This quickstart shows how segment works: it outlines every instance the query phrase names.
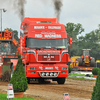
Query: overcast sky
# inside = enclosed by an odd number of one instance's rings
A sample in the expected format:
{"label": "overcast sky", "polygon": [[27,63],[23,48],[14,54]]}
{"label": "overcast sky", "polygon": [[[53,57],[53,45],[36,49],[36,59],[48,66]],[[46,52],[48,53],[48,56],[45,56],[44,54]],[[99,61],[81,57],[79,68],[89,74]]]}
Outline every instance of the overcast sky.
{"label": "overcast sky", "polygon": [[[88,33],[93,30],[98,29],[98,24],[100,24],[100,0],[61,0],[63,4],[62,9],[61,7],[60,23],[63,23],[64,25],[69,22],[75,23],[75,24],[79,23],[82,24],[82,25],[85,30],[85,32],[81,34],[84,35],[86,33]],[[25,5],[25,17],[42,18],[54,18],[55,16],[54,6],[52,0],[25,0],[27,1]],[[18,14],[15,13],[15,9],[14,11],[11,4],[11,0],[0,0],[0,9],[3,8],[7,9],[7,11],[2,13],[2,18],[3,26],[2,24],[3,29],[9,27],[7,28],[12,28],[14,30],[18,30],[19,33],[20,31],[20,25],[21,21],[18,15]],[[0,20],[1,22],[1,18]]]}

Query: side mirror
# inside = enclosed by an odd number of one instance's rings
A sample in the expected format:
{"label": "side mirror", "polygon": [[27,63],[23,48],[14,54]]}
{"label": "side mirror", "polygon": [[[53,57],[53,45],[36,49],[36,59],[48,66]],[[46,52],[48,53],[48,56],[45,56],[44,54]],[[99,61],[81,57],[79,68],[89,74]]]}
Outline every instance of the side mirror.
{"label": "side mirror", "polygon": [[69,38],[69,43],[71,46],[72,42],[72,38]]}

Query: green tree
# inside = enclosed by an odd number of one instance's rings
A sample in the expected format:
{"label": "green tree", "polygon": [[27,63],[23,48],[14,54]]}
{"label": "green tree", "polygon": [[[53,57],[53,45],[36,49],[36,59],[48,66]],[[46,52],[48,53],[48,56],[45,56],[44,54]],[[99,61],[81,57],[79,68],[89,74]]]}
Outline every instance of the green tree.
{"label": "green tree", "polygon": [[95,100],[95,96],[96,90],[96,86],[94,86],[93,89],[92,96],[91,100]]}
{"label": "green tree", "polygon": [[20,56],[18,56],[18,61],[15,69],[12,77],[10,81],[10,84],[14,84],[13,85],[14,92],[25,92],[28,87],[27,79],[25,73],[24,64],[23,66],[22,60]]}
{"label": "green tree", "polygon": [[66,24],[65,28],[67,32],[67,35],[71,37],[72,37],[73,41],[73,43],[70,50],[69,49],[69,53],[70,57],[74,55],[78,55],[79,53],[78,39],[77,36],[83,32],[84,32],[84,29],[80,23],[77,24],[71,23],[70,22]]}
{"label": "green tree", "polygon": [[73,41],[77,41],[77,36],[83,32],[84,32],[84,28],[81,27],[83,26],[79,23],[77,24],[71,23],[70,22],[66,24],[65,28],[67,32],[67,35],[73,38]]}
{"label": "green tree", "polygon": [[92,96],[91,100],[100,100],[100,68],[98,71],[98,77],[97,75],[95,86],[93,88]]}
{"label": "green tree", "polygon": [[[85,34],[84,38],[83,36],[80,36],[78,40],[79,51],[81,51],[81,49],[91,49],[92,47],[92,51],[90,52],[90,56],[94,57],[96,59],[100,59],[100,26],[99,24],[99,29],[97,29],[93,31],[92,31],[89,33]],[[81,55],[81,53],[78,54]]]}

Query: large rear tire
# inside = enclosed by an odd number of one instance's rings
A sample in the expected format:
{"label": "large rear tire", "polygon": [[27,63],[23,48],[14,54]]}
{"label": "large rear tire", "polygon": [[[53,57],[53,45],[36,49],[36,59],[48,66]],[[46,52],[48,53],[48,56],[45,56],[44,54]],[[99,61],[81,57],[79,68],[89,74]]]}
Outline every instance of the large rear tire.
{"label": "large rear tire", "polygon": [[95,67],[95,59],[93,57],[90,62],[90,66],[93,67]]}
{"label": "large rear tire", "polygon": [[63,78],[58,78],[57,81],[58,84],[64,84],[65,82],[65,77]]}
{"label": "large rear tire", "polygon": [[78,59],[79,63],[79,64],[77,65],[82,66],[83,60],[82,62],[82,58],[80,58]]}

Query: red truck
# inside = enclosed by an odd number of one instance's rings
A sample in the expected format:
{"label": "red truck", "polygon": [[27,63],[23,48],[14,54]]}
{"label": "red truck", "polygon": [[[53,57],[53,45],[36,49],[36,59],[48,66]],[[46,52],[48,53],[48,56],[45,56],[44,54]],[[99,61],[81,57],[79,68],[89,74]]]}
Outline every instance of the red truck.
{"label": "red truck", "polygon": [[[20,52],[22,60],[24,65],[25,71],[26,76],[28,80],[28,83],[30,83],[30,79],[32,78],[37,79],[40,81],[38,82],[42,82],[46,79],[52,79],[53,81],[57,81],[58,84],[63,84],[65,83],[65,79],[68,75],[68,69],[67,62],[69,61],[68,46],[68,39],[64,24],[60,24],[56,18],[24,18],[24,19],[21,24],[20,29]],[[18,60],[12,60],[11,75],[13,74],[13,70],[16,65],[17,61]],[[72,38],[69,38],[69,43],[71,46],[72,42]]]}

